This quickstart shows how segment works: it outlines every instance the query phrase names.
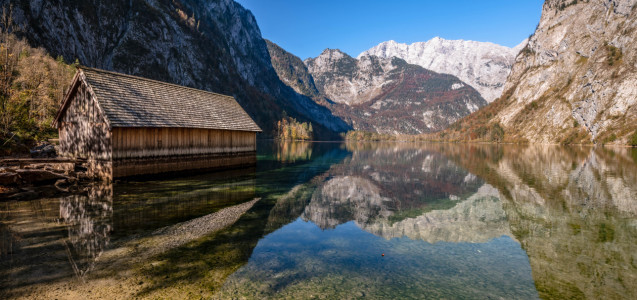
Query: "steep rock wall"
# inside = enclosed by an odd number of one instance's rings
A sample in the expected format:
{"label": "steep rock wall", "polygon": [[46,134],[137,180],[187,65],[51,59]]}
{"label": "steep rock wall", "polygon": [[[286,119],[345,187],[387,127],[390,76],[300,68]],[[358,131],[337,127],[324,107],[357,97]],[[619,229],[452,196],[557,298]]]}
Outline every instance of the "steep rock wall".
{"label": "steep rock wall", "polygon": [[563,142],[628,143],[629,138],[637,127],[637,59],[632,53],[637,53],[637,6],[634,0],[611,0],[569,1],[547,1],[544,5],[541,19],[536,31],[518,57],[504,89],[504,96],[499,100],[501,108],[494,119],[503,124],[510,136],[534,142],[551,143]]}

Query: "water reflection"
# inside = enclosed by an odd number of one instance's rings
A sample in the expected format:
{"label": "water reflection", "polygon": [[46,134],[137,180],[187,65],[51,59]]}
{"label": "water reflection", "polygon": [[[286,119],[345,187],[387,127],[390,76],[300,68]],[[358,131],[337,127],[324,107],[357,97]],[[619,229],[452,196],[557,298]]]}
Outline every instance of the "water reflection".
{"label": "water reflection", "polygon": [[[222,299],[230,297],[265,298],[270,297],[309,298],[326,293],[335,298],[371,296],[376,298],[411,297],[425,293],[435,298],[480,297],[488,296],[533,298],[537,297],[526,255],[512,236],[496,189],[447,158],[438,149],[408,144],[347,144],[345,148],[353,152],[346,159],[305,183],[297,185],[278,199],[269,216],[270,222],[282,227],[260,240],[248,263],[230,277],[217,297]],[[292,214],[286,220],[296,220],[286,225],[279,221],[287,212]]]}
{"label": "water reflection", "polygon": [[116,229],[114,233],[117,237],[125,237],[135,233],[143,233],[174,224],[187,221],[213,212],[225,207],[251,200],[256,197],[255,168],[249,168],[187,177],[179,177],[168,179],[126,182],[117,183],[114,188],[114,195],[116,202],[113,221]]}
{"label": "water reflection", "polygon": [[356,149],[352,156],[334,167],[327,173],[328,179],[318,185],[301,217],[316,224],[323,229],[332,228],[352,220],[362,229],[387,239],[405,236],[430,242],[442,241],[457,242],[469,242],[486,241],[509,233],[505,215],[498,198],[497,190],[485,184],[482,180],[445,158],[441,153],[409,144],[386,144],[372,148],[364,144],[348,144],[348,149]]}
{"label": "water reflection", "polygon": [[89,188],[89,192],[88,196],[82,195],[75,195],[64,197],[60,200],[60,221],[67,227],[68,237],[64,242],[70,264],[74,272],[78,278],[84,279],[84,276],[94,268],[95,262],[107,246],[110,240],[110,236],[112,229],[112,185],[94,185]]}
{"label": "water reflection", "polygon": [[494,151],[501,153],[498,160],[476,160],[457,151],[450,157],[461,165],[495,185],[500,191],[511,230],[522,245],[529,257],[537,290],[542,298],[584,298],[635,299],[637,295],[637,184],[637,167],[631,157],[631,149],[577,148],[545,147],[535,146],[531,147],[506,147],[500,148],[486,147],[463,149],[491,156]]}
{"label": "water reflection", "polygon": [[20,202],[4,202],[0,218],[2,230],[2,256],[0,260],[0,281],[2,294],[16,290],[27,288],[66,279],[84,279],[93,269],[97,260],[108,246],[111,238],[112,227],[112,190],[110,186],[90,185],[85,194],[68,196],[57,199],[45,199]]}
{"label": "water reflection", "polygon": [[312,157],[312,143],[308,142],[301,141],[297,142],[287,141],[283,141],[276,143],[272,144],[275,149],[275,156],[277,160],[285,162],[292,162],[308,160]]}
{"label": "water reflection", "polygon": [[[0,218],[2,254],[0,262],[0,295],[8,297],[28,297],[35,292],[50,291],[49,287],[62,282],[73,283],[77,279],[85,283],[112,276],[116,271],[130,272],[130,268],[143,257],[148,258],[229,226],[252,206],[240,206],[255,199],[255,170],[252,168],[204,175],[163,180],[109,184],[93,184],[86,187],[84,193],[52,199],[4,202]],[[65,294],[61,291],[48,296],[54,297]],[[199,224],[184,225],[198,220]],[[221,210],[224,216],[215,216]]]}
{"label": "water reflection", "polygon": [[[63,298],[72,295],[111,297],[175,298],[179,297],[230,298],[361,298],[489,298],[637,298],[637,150],[572,147],[382,143],[304,143],[260,144],[256,168],[176,178],[116,183],[106,186],[93,185],[80,195],[20,202],[0,202],[0,298]],[[112,289],[113,281],[122,287]]]}

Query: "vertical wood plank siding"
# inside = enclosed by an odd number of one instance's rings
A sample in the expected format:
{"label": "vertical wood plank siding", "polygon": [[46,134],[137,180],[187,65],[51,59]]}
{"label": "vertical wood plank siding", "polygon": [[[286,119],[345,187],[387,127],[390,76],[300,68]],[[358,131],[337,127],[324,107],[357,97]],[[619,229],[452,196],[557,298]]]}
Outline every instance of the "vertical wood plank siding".
{"label": "vertical wood plank siding", "polygon": [[256,151],[256,133],[252,132],[206,129],[176,128],[113,128],[112,135],[113,159],[144,158],[151,158],[173,156],[179,156],[250,152]]}
{"label": "vertical wood plank siding", "polygon": [[111,134],[103,116],[99,112],[96,102],[85,84],[81,84],[78,89],[75,99],[70,103],[64,116],[60,123],[59,129],[60,147],[62,156],[85,159],[102,160],[111,160]]}

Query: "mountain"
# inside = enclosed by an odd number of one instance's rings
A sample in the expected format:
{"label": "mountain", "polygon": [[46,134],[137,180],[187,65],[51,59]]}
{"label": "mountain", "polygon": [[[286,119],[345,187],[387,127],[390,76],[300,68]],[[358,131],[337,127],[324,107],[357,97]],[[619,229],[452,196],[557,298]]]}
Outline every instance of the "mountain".
{"label": "mountain", "polygon": [[435,73],[418,66],[408,64],[402,60],[393,58],[387,59],[369,56],[356,59],[338,50],[326,49],[319,57],[309,59],[304,62],[297,57],[273,43],[269,42],[268,47],[273,65],[280,79],[298,92],[312,98],[315,102],[328,108],[335,115],[340,117],[357,130],[396,134],[415,134],[440,130],[464,116],[487,104],[477,92],[453,76]]}
{"label": "mountain", "polygon": [[338,104],[330,108],[334,114],[351,123],[356,130],[395,134],[416,134],[441,130],[450,124],[487,104],[478,92],[452,75],[439,74],[416,65],[409,64],[398,58],[382,58],[374,56],[364,56],[356,59],[338,50],[326,49],[319,57],[307,59],[305,63],[313,77],[318,89],[325,97]]}
{"label": "mountain", "polygon": [[337,49],[326,49],[317,58],[310,58],[305,61],[309,71],[314,78],[320,92],[335,102],[350,105],[361,104],[379,96],[384,93],[384,89],[383,85],[387,83],[390,72],[394,71],[396,67],[390,59],[380,59],[376,57],[367,56],[358,60],[344,53]]}
{"label": "mountain", "polygon": [[27,40],[32,46],[45,48],[53,57],[62,56],[67,61],[78,60],[83,65],[121,72],[206,90],[233,95],[244,108],[264,130],[265,135],[271,135],[275,124],[284,114],[314,123],[315,132],[322,138],[333,138],[350,127],[324,107],[317,104],[311,99],[296,92],[281,81],[272,66],[268,50],[255,19],[251,12],[232,0],[120,0],[107,2],[94,0],[78,1],[0,0],[0,4],[6,7],[11,3],[15,23],[21,27],[16,33]]}
{"label": "mountain", "polygon": [[501,98],[479,112],[454,126],[460,132],[465,132],[476,124],[490,122],[499,124],[504,128],[505,140],[541,143],[606,143],[624,144],[637,143],[637,57],[630,53],[637,53],[637,8],[635,0],[589,1],[566,1],[550,0],[545,2],[540,22],[535,33],[517,58]]}
{"label": "mountain", "polygon": [[380,44],[360,54],[359,58],[371,55],[385,58],[396,57],[400,58],[411,64],[415,64],[436,72],[454,75],[480,92],[482,97],[491,102],[500,96],[507,78],[517,55],[527,42],[525,41],[515,48],[510,48],[486,42],[482,42],[459,40],[447,40],[437,37],[425,42],[419,42],[408,45],[391,40]]}
{"label": "mountain", "polygon": [[294,89],[298,93],[305,95],[314,99],[320,99],[321,95],[316,86],[312,76],[303,62],[297,57],[288,52],[276,44],[266,39],[267,46],[271,59],[271,63],[280,79],[287,85]]}

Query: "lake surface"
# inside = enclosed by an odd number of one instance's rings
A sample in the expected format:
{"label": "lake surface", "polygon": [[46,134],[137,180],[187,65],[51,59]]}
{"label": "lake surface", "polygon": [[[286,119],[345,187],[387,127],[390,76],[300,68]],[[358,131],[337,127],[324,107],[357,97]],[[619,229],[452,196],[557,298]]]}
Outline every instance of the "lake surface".
{"label": "lake surface", "polygon": [[637,299],[637,149],[579,147],[388,143],[281,143],[263,142],[259,144],[258,164],[253,168],[174,178],[94,184],[81,195],[26,201],[0,201],[0,298],[141,298],[286,299],[488,299]]}

